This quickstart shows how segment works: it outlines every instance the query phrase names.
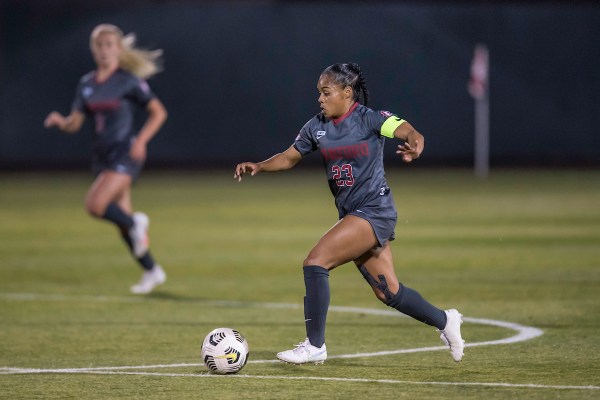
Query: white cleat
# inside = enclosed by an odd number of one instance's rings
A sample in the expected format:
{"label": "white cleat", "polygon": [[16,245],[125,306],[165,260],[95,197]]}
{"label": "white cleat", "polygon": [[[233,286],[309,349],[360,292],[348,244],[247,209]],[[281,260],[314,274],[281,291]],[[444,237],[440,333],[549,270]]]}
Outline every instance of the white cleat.
{"label": "white cleat", "polygon": [[277,353],[277,358],[285,362],[298,365],[307,363],[322,364],[327,358],[326,344],[319,348],[312,345],[307,337],[304,342],[299,343],[294,349]]}
{"label": "white cleat", "polygon": [[142,277],[138,283],[134,285],[130,288],[131,293],[136,294],[145,294],[149,293],[157,286],[164,283],[166,280],[166,275],[164,271],[160,265],[155,265],[153,269],[143,273]]}
{"label": "white cleat", "polygon": [[447,317],[447,322],[444,330],[438,330],[440,333],[440,337],[445,344],[449,346],[453,359],[457,362],[461,361],[464,353],[464,346],[465,342],[462,338],[460,329],[462,322],[462,315],[455,309],[444,310]]}
{"label": "white cleat", "polygon": [[147,215],[140,212],[135,212],[132,217],[134,221],[134,225],[129,229],[129,235],[132,241],[134,255],[138,258],[143,257],[147,252],[149,248],[149,237],[147,232],[149,225],[149,219]]}

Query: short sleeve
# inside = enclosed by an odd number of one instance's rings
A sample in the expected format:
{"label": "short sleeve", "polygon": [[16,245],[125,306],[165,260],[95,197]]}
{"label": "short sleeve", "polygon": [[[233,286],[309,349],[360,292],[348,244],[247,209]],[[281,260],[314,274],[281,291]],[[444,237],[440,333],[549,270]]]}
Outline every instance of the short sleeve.
{"label": "short sleeve", "polygon": [[372,128],[382,136],[390,138],[393,138],[395,129],[406,121],[400,118],[394,114],[388,111],[374,111],[368,114],[370,124]]}
{"label": "short sleeve", "polygon": [[72,111],[79,111],[83,113],[85,113],[85,104],[83,95],[84,81],[82,80],[81,79],[77,86],[74,99],[73,100],[71,108]]}
{"label": "short sleeve", "polygon": [[146,106],[151,99],[155,97],[148,84],[145,80],[137,78],[133,78],[132,85],[129,95],[132,100],[136,103],[142,106]]}
{"label": "short sleeve", "polygon": [[293,144],[293,145],[299,153],[303,156],[315,151],[318,149],[318,145],[312,134],[311,124],[314,120],[310,120],[302,127],[300,131]]}

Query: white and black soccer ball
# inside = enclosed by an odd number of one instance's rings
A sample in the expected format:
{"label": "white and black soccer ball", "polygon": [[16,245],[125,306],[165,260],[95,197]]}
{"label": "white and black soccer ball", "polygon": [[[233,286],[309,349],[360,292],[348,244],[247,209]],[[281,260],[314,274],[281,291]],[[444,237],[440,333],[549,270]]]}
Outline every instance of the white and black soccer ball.
{"label": "white and black soccer ball", "polygon": [[231,374],[236,373],[244,367],[247,361],[249,354],[249,349],[248,344],[244,337],[236,330],[229,328],[217,328],[209,333],[205,338],[202,345],[201,354],[201,359],[208,368],[210,372],[218,374]]}

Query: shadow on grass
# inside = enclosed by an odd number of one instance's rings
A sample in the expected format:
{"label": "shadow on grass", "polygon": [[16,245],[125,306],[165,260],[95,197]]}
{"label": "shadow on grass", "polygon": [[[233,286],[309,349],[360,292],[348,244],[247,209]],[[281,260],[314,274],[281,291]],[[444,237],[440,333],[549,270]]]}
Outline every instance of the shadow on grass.
{"label": "shadow on grass", "polygon": [[179,302],[182,303],[204,303],[211,302],[213,299],[197,296],[193,296],[163,291],[157,291],[149,294],[141,298],[145,299],[157,301]]}

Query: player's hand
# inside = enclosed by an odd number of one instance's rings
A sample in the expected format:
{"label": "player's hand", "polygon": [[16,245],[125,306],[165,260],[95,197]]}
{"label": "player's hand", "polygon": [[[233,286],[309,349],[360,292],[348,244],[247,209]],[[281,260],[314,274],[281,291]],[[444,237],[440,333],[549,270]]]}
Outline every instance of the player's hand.
{"label": "player's hand", "polygon": [[56,127],[60,129],[64,126],[66,122],[64,117],[59,113],[55,111],[53,111],[48,115],[44,121],[44,126],[45,128],[49,128]]}
{"label": "player's hand", "polygon": [[140,162],[144,161],[146,159],[147,149],[146,144],[140,141],[136,140],[135,140],[132,145],[130,150],[129,155],[133,160]]}
{"label": "player's hand", "polygon": [[415,141],[414,148],[407,142],[401,145],[398,145],[398,149],[395,153],[401,155],[403,161],[408,163],[416,159],[420,156],[418,149],[418,141]]}
{"label": "player's hand", "polygon": [[253,176],[260,171],[260,167],[257,163],[249,162],[245,162],[237,165],[235,171],[234,175],[234,179],[238,179],[238,183],[242,179],[242,175],[245,173],[250,173],[251,176]]}

